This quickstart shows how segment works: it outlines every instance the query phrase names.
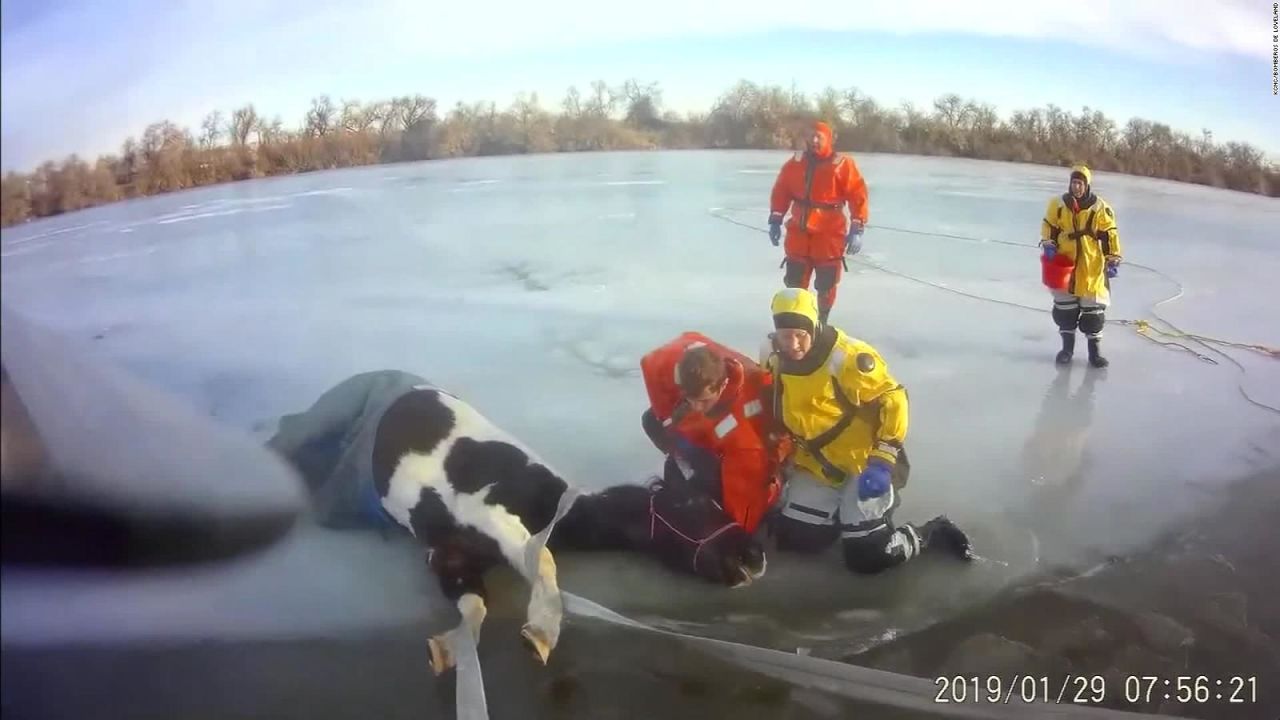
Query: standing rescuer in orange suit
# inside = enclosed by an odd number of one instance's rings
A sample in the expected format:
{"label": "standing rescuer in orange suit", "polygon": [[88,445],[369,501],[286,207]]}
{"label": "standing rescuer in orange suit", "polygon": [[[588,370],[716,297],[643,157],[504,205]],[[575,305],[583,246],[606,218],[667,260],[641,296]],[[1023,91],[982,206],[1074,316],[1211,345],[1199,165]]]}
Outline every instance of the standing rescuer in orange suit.
{"label": "standing rescuer in orange suit", "polygon": [[790,449],[790,438],[773,431],[771,394],[772,375],[751,359],[695,332],[687,332],[644,355],[640,364],[650,406],[642,415],[642,426],[654,445],[667,456],[667,475],[674,471],[722,504],[727,514],[748,532],[753,532],[780,493],[779,476],[781,463]]}
{"label": "standing rescuer in orange suit", "polygon": [[[835,153],[832,130],[825,122],[816,122],[805,142],[805,149],[786,162],[779,172],[771,193],[769,224],[771,242],[777,247],[781,238],[784,218],[790,209],[791,215],[786,224],[784,285],[808,289],[811,277],[818,297],[821,323],[825,325],[835,300],[844,265],[844,255],[855,255],[862,248],[862,236],[868,217],[868,194],[865,181],[851,155]],[[846,218],[844,208],[847,203],[850,217]]]}

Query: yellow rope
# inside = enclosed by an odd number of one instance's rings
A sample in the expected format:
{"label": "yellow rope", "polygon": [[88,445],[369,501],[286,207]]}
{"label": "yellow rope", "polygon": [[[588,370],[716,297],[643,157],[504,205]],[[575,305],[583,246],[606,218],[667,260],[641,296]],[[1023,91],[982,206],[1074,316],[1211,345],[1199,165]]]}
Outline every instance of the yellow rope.
{"label": "yellow rope", "polygon": [[1168,337],[1185,338],[1201,342],[1212,343],[1244,350],[1254,351],[1276,359],[1280,359],[1280,349],[1260,344],[1249,344],[1225,340],[1208,336],[1177,331],[1173,332],[1162,330],[1153,326],[1148,320],[1126,320],[1122,323],[1132,325],[1139,334],[1154,333]]}

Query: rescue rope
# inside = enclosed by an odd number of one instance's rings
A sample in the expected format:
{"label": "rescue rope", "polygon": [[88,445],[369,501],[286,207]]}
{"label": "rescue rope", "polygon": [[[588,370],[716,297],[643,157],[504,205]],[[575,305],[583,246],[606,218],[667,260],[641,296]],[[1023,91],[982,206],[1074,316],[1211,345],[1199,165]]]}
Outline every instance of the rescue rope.
{"label": "rescue rope", "polygon": [[752,672],[782,681],[792,686],[812,689],[878,708],[912,712],[913,716],[1023,720],[1145,720],[1150,714],[1070,703],[1020,703],[1016,694],[1012,703],[981,704],[958,702],[938,703],[937,684],[928,679],[814,656],[682,633],[641,623],[569,591],[562,591],[566,610],[571,614],[671,638]]}
{"label": "rescue rope", "polygon": [[656,523],[660,522],[664,525],[673,533],[695,547],[695,551],[692,561],[692,570],[697,573],[697,562],[701,551],[705,545],[717,537],[735,526],[736,522],[730,522],[717,529],[701,540],[697,540],[688,536],[664,518],[656,511],[655,500],[656,493],[650,492],[649,510],[651,518],[650,533],[650,542],[656,538]]}
{"label": "rescue rope", "polygon": [[[1247,376],[1247,370],[1235,358],[1213,346],[1217,345],[1255,352],[1280,361],[1280,348],[1225,340],[1209,336],[1186,332],[1157,312],[1157,308],[1181,298],[1185,293],[1185,286],[1178,280],[1157,269],[1137,263],[1125,262],[1126,266],[1148,271],[1178,288],[1174,294],[1153,304],[1149,310],[1154,319],[1168,326],[1172,330],[1164,330],[1153,325],[1151,321],[1142,319],[1110,318],[1107,323],[1130,327],[1141,337],[1160,346],[1181,349],[1208,363],[1219,365],[1217,360],[1179,341],[1158,339],[1155,335],[1190,341],[1226,359]],[[1045,308],[969,292],[892,269],[880,264],[854,256],[853,260],[856,264],[963,297],[1044,314]],[[1038,250],[1040,245],[1027,243],[881,225],[869,225],[865,227],[895,232],[985,244],[997,244]],[[709,213],[714,217],[745,228],[767,234],[767,229],[727,216],[724,212],[759,212],[754,208],[710,208]],[[1242,383],[1237,382],[1237,388],[1246,401],[1255,406],[1279,415],[1280,408],[1259,401],[1248,394]]]}

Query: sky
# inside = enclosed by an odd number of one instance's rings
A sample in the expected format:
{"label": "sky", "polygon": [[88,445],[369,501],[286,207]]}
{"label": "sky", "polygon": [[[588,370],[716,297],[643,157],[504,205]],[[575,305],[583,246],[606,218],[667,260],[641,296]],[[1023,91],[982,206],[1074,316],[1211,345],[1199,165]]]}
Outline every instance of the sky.
{"label": "sky", "polygon": [[1198,137],[1202,128],[1212,129],[1216,141],[1248,141],[1280,161],[1280,134],[1270,130],[1280,99],[1272,95],[1272,3],[1259,0],[1148,0],[1006,1],[964,3],[942,0],[838,3],[797,0],[784,4],[754,0],[650,0],[625,11],[587,0],[493,0],[481,6],[401,0],[219,0],[0,0],[0,166],[21,170],[74,153],[90,158],[113,151],[152,122],[167,118],[195,130],[211,110],[229,111],[246,103],[292,127],[299,125],[313,96],[376,101],[415,92],[435,98],[443,111],[459,101],[492,100],[505,106],[520,92],[537,92],[545,108],[555,109],[571,84],[585,93],[593,79],[617,85],[630,78],[661,85],[665,109],[706,112],[738,80],[792,86],[806,92],[855,87],[884,104],[910,102],[923,109],[946,92],[993,104],[1000,115],[1053,103],[1073,113],[1088,105],[1123,125],[1131,116],[1160,121]]}

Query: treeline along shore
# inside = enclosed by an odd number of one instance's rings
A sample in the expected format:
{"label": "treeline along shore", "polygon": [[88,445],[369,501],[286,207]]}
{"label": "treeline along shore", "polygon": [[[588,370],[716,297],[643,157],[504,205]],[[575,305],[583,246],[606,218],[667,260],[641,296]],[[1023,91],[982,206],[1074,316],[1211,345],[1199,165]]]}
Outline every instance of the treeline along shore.
{"label": "treeline along shore", "polygon": [[148,126],[139,138],[126,139],[119,152],[90,161],[74,155],[59,162],[47,161],[30,173],[7,172],[0,195],[0,224],[6,226],[121,200],[246,179],[347,167],[459,157],[561,152],[672,149],[791,149],[799,122],[821,118],[835,126],[840,150],[998,160],[1063,166],[1082,161],[1099,170],[1167,179],[1280,197],[1280,168],[1266,160],[1263,152],[1245,142],[1217,142],[1208,129],[1196,138],[1158,122],[1133,117],[1122,125],[1086,105],[1078,113],[1052,105],[999,117],[991,105],[950,94],[937,98],[929,108],[883,105],[855,88],[807,95],[787,88],[740,81],[714,101],[710,112],[681,114],[663,110],[661,87],[630,80],[615,88],[596,80],[585,94],[571,86],[556,110],[546,108],[536,95],[522,95],[504,109],[493,102],[459,103],[445,112],[433,98],[418,94],[371,102],[316,97],[297,127],[287,127],[280,116],[265,117],[251,103],[231,111],[212,111],[195,131],[164,120]]}

